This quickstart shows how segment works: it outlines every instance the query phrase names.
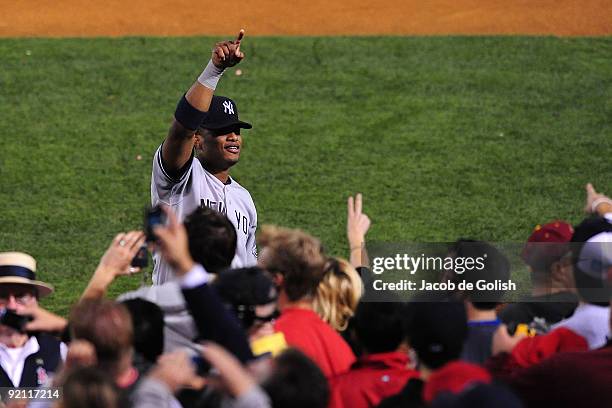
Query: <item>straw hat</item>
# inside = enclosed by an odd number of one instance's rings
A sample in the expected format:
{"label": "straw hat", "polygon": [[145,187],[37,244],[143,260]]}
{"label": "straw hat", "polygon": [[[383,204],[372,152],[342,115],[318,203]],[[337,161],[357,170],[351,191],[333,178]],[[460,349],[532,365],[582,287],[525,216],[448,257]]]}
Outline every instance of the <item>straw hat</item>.
{"label": "straw hat", "polygon": [[39,297],[43,297],[53,292],[53,287],[43,282],[36,280],[35,271],[36,273],[36,262],[34,258],[27,254],[19,252],[5,252],[0,254],[0,284],[22,284],[36,287]]}

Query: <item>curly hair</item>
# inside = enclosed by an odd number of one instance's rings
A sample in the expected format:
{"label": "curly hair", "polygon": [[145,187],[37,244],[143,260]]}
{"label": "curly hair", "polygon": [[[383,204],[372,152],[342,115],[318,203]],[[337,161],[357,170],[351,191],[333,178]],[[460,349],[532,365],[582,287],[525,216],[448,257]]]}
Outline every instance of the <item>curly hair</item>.
{"label": "curly hair", "polygon": [[352,265],[344,259],[338,258],[330,258],[327,265],[323,278],[318,285],[314,301],[314,309],[319,316],[337,331],[344,331],[348,325],[349,319],[353,316],[363,292],[363,287],[361,279],[358,273]]}

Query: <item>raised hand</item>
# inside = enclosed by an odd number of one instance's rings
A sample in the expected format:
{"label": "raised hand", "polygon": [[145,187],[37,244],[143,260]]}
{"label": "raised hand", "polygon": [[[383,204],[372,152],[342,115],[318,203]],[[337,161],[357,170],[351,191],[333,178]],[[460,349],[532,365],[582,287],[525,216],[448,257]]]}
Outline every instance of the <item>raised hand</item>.
{"label": "raised hand", "polygon": [[145,241],[145,234],[141,231],[131,231],[127,233],[121,233],[116,236],[100,261],[81,298],[100,298],[104,296],[108,287],[117,276],[132,274],[140,271],[140,268],[131,267],[131,262]]}
{"label": "raised hand", "polygon": [[113,276],[123,275],[138,272],[140,268],[131,268],[130,263],[146,240],[143,231],[131,231],[127,233],[121,233],[117,235],[101,259],[97,270],[104,270],[108,272]]}
{"label": "raised hand", "polygon": [[365,236],[369,229],[371,223],[369,217],[362,212],[362,195],[358,193],[354,199],[351,195],[348,199],[347,230],[347,235],[349,243],[350,251],[349,259],[351,264],[356,268],[362,266],[367,266],[369,262],[365,245]]}
{"label": "raised hand", "polygon": [[216,67],[224,69],[237,65],[244,58],[244,54],[240,49],[241,42],[244,36],[244,29],[241,29],[234,41],[223,41],[218,43],[213,47],[212,54],[212,59],[213,63]]}
{"label": "raised hand", "polygon": [[173,352],[164,354],[159,357],[156,365],[150,370],[149,377],[157,380],[166,384],[173,393],[184,386],[190,383],[195,376],[195,369],[189,357],[186,352],[179,350]]}
{"label": "raised hand", "polygon": [[60,332],[64,330],[68,324],[67,320],[43,308],[36,303],[34,303],[24,306],[23,310],[18,311],[19,314],[24,315],[28,315],[32,317],[32,320],[25,325],[25,330],[31,332],[41,331],[44,332]]}
{"label": "raised hand", "polygon": [[202,356],[218,371],[223,384],[233,397],[238,397],[244,394],[255,385],[255,381],[248,371],[241,364],[234,356],[221,346],[211,342],[205,342],[201,351]]}
{"label": "raised hand", "polygon": [[188,242],[188,236],[185,226],[179,222],[175,214],[169,207],[163,206],[162,209],[167,214],[168,224],[164,226],[159,225],[155,226],[154,233],[159,239],[157,244],[161,250],[162,255],[168,264],[172,266],[177,276],[181,276],[187,273],[193,267],[194,263],[189,251]]}
{"label": "raised hand", "polygon": [[587,213],[599,214],[602,215],[608,212],[612,211],[612,200],[605,195],[596,191],[591,183],[586,184],[586,202],[584,210]]}
{"label": "raised hand", "polygon": [[371,222],[368,216],[362,212],[362,195],[358,193],[354,199],[351,195],[348,199],[347,231],[348,240],[351,248],[363,245],[365,241],[365,236],[369,229]]}

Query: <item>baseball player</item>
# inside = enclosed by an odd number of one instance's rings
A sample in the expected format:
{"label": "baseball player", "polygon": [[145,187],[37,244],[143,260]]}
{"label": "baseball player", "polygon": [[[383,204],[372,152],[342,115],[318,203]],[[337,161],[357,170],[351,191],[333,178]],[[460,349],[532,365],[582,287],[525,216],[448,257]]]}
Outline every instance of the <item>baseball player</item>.
{"label": "baseball player", "polygon": [[[244,58],[244,53],[239,49],[244,33],[242,29],[235,40],[217,43],[212,51],[212,58],[200,76],[178,103],[172,125],[166,138],[155,154],[152,173],[151,192],[152,205],[164,204],[170,206],[181,221],[199,206],[207,206],[225,214],[235,227],[237,234],[237,247],[232,267],[250,266],[256,264],[256,252],[255,233],[257,226],[257,215],[255,206],[249,192],[229,176],[230,168],[238,162],[242,146],[241,129],[251,129],[251,124],[239,120],[236,104],[229,98],[212,95],[224,70],[237,64]],[[174,277],[171,270],[157,251],[153,256],[154,260],[153,284],[160,284]]]}

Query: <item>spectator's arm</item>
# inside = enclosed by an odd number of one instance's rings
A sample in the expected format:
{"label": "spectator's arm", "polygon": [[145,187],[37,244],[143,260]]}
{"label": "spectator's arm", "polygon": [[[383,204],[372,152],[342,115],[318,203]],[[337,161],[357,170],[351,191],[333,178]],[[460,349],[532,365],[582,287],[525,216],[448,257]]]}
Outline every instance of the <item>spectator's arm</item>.
{"label": "spectator's arm", "polygon": [[173,395],[166,384],[158,380],[151,378],[144,378],[138,385],[131,397],[131,408],[172,408]]}
{"label": "spectator's arm", "polygon": [[238,360],[219,345],[209,342],[204,345],[202,349],[202,355],[218,372],[222,382],[232,398],[224,399],[221,406],[224,408],[266,408],[270,407],[270,403],[269,398],[263,389],[259,387],[254,379],[240,363]]}
{"label": "spectator's arm", "polygon": [[194,263],[189,252],[187,235],[184,225],[180,224],[175,215],[168,207],[163,207],[169,221],[168,226],[156,226],[155,231],[164,259],[173,267],[175,274],[179,279],[187,307],[195,322],[201,337],[205,339],[214,341],[224,346],[242,361],[246,361],[253,358],[247,338],[237,318],[224,305],[216,292],[211,289],[208,284],[209,276],[202,266]]}
{"label": "spectator's arm", "polygon": [[23,310],[17,312],[20,313],[18,314],[31,316],[32,320],[25,325],[25,330],[29,332],[43,332],[61,335],[65,330],[68,324],[66,319],[47,310],[36,304],[27,305]]}
{"label": "spectator's arm", "polygon": [[100,262],[80,299],[91,298],[102,298],[106,293],[108,287],[117,276],[139,272],[141,268],[134,268],[129,265],[145,241],[144,233],[140,231],[132,231],[126,234],[122,233],[118,234],[113,240],[111,244],[101,259]]}
{"label": "spectator's arm", "polygon": [[585,212],[595,214],[603,217],[608,214],[612,214],[612,199],[601,193],[596,192],[592,184],[588,183],[586,186],[586,191],[587,195],[586,199]]}
{"label": "spectator's arm", "polygon": [[194,144],[194,138],[195,132],[203,120],[210,106],[215,88],[224,70],[239,63],[244,58],[244,54],[240,50],[240,43],[244,35],[244,30],[241,30],[235,41],[225,41],[216,44],[212,51],[212,57],[205,69],[179,102],[175,112],[175,117],[162,148],[162,157],[164,169],[170,174],[177,175],[191,157]]}
{"label": "spectator's arm", "polygon": [[150,371],[147,377],[139,384],[131,398],[132,408],[169,408],[175,406],[173,394],[190,383],[195,376],[195,371],[194,366],[186,352],[182,351],[175,351],[175,352],[164,354],[159,358],[157,363]]}
{"label": "spectator's arm", "polygon": [[369,268],[369,261],[366,246],[365,238],[370,226],[370,220],[368,216],[362,212],[362,195],[358,193],[354,199],[351,195],[348,199],[347,232],[350,254],[349,259],[351,264],[356,268],[364,266]]}
{"label": "spectator's arm", "polygon": [[[243,362],[251,360],[253,356],[246,336],[238,320],[223,304],[217,293],[205,282],[207,278],[192,279],[198,275],[203,276],[207,275],[201,265],[197,264],[184,278],[181,282],[182,291],[187,307],[195,322],[201,338],[217,342],[225,347]],[[190,286],[190,283],[202,282],[196,286]]]}

